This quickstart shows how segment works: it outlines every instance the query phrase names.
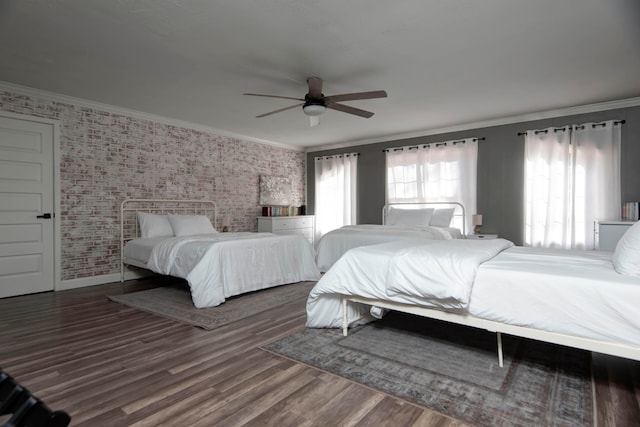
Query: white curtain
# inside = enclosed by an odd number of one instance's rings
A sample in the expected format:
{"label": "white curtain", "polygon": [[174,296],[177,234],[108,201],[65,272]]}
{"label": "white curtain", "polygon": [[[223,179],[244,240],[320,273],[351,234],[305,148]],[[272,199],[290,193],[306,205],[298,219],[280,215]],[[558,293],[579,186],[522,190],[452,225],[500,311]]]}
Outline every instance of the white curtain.
{"label": "white curtain", "polygon": [[476,213],[477,163],[478,138],[470,138],[464,140],[443,142],[421,146],[390,149],[386,152],[387,186],[387,203],[398,203],[433,202],[437,201],[450,202],[459,202],[464,205],[467,216],[466,230],[471,230],[471,214]]}
{"label": "white curtain", "polygon": [[594,249],[594,220],[599,219],[619,219],[621,206],[620,185],[620,147],[621,137],[620,126],[611,121],[596,124],[592,123],[526,132],[525,141],[525,246],[573,249]]}
{"label": "white curtain", "polygon": [[358,153],[351,153],[342,155],[319,157],[315,158],[315,204],[316,226],[316,241],[323,235],[332,230],[343,226],[356,224],[357,218],[356,199],[357,191],[356,182]]}

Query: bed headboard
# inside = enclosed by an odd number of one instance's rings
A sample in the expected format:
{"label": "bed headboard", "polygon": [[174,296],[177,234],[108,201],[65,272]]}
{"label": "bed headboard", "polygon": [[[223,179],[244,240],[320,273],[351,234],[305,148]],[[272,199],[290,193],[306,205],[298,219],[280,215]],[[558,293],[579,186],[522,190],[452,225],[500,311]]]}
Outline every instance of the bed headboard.
{"label": "bed headboard", "polygon": [[450,226],[461,230],[463,236],[466,236],[466,214],[464,206],[458,202],[422,202],[418,203],[394,203],[385,205],[382,210],[382,223],[386,225],[387,215],[391,207],[402,209],[408,209],[431,208],[437,209],[454,208],[454,212],[451,224]]}
{"label": "bed headboard", "polygon": [[140,232],[137,217],[137,212],[160,214],[205,215],[210,219],[215,229],[217,229],[217,207],[215,202],[210,200],[150,199],[125,199],[120,206],[120,242],[121,266],[121,280],[124,280],[124,246],[127,242],[140,236]]}

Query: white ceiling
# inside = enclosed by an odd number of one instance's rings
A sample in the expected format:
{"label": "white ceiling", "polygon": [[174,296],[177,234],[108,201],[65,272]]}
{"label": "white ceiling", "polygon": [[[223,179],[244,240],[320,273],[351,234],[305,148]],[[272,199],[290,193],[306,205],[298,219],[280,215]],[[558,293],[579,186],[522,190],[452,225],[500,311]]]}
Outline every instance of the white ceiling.
{"label": "white ceiling", "polygon": [[[627,0],[321,0],[0,0],[0,81],[199,124],[230,135],[304,148],[392,139],[462,124],[640,96],[640,0]],[[324,79],[324,95],[385,89],[389,98],[355,101],[347,104],[376,113],[370,120],[330,110],[324,114],[318,127],[309,127],[308,118],[297,108],[259,119],[254,116],[290,105],[295,101],[242,96],[247,92],[303,97],[307,90],[306,77],[314,75]]]}

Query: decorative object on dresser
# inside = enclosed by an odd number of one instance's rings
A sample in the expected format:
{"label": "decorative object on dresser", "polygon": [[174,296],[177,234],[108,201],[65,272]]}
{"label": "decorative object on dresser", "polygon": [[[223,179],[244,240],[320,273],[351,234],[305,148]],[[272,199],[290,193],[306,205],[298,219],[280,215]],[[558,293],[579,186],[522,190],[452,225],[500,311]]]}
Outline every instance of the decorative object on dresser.
{"label": "decorative object on dresser", "polygon": [[478,235],[480,233],[483,220],[482,214],[475,214],[473,215],[472,216],[472,225],[474,225],[474,234]]}
{"label": "decorative object on dresser", "polygon": [[299,216],[258,217],[258,232],[269,232],[277,234],[298,234],[304,236],[312,245],[314,244],[315,224],[315,215],[297,215]]}
{"label": "decorative object on dresser", "polygon": [[640,220],[640,202],[627,202],[623,204],[622,213],[622,221],[636,221]]}

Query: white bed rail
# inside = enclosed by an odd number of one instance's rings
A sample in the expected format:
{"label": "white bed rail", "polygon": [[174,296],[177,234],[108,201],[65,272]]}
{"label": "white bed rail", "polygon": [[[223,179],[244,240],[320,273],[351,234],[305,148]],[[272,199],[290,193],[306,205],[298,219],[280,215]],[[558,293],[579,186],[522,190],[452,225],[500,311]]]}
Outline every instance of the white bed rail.
{"label": "white bed rail", "polygon": [[162,214],[203,215],[210,218],[213,224],[217,229],[217,207],[215,202],[211,200],[173,199],[125,199],[120,206],[120,238],[121,272],[121,282],[124,282],[125,266],[127,264],[145,268],[140,263],[126,259],[124,255],[124,246],[130,240],[140,237],[140,232],[137,217],[137,212]]}
{"label": "white bed rail", "polygon": [[497,334],[497,348],[500,367],[503,365],[501,333],[509,334],[515,336],[532,339],[605,354],[640,361],[640,345],[635,345],[604,341],[513,325],[479,318],[464,314],[458,314],[417,306],[378,300],[355,296],[346,296],[342,295],[343,335],[347,336],[349,325],[357,319],[348,319],[347,304],[351,302],[365,304],[449,322],[484,329]]}

